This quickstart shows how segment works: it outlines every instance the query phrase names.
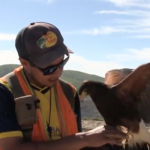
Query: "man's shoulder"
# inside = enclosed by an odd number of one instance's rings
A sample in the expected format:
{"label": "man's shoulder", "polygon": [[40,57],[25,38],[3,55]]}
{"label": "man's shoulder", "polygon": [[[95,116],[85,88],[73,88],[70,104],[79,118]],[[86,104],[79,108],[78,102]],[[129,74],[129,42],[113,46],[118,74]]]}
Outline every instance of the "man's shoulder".
{"label": "man's shoulder", "polygon": [[2,83],[0,83],[0,99],[1,103],[4,102],[2,103],[7,103],[8,101],[13,100],[13,96],[6,84]]}
{"label": "man's shoulder", "polygon": [[10,92],[11,90],[9,83],[5,80],[1,78],[0,79],[0,86],[3,87],[7,88]]}
{"label": "man's shoulder", "polygon": [[21,137],[23,136],[19,125],[16,118],[15,109],[15,105],[14,98],[12,94],[8,89],[6,86],[1,83],[0,84],[0,121],[1,119],[0,124],[0,139],[2,139],[10,137]]}
{"label": "man's shoulder", "polygon": [[[0,83],[5,86],[8,90],[12,92],[12,91],[9,84],[10,84],[12,83],[8,83],[6,79],[6,78],[10,78],[9,79],[13,77],[14,76],[15,76],[14,72],[16,69],[16,71],[24,69],[22,68],[24,67],[20,66],[16,68],[15,67],[14,71],[10,72],[2,77],[0,77]],[[22,75],[22,74],[21,73],[21,75]]]}

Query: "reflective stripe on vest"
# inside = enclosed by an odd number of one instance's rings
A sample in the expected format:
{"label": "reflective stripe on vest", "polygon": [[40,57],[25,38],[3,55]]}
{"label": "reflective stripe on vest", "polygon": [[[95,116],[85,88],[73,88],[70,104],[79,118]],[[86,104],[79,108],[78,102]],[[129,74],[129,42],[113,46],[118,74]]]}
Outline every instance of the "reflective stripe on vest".
{"label": "reflective stripe on vest", "polygon": [[[57,94],[58,100],[62,114],[61,114],[57,115],[59,116],[60,125],[62,126],[64,120],[65,125],[66,133],[67,134],[62,136],[72,135],[78,132],[76,118],[72,109],[68,101],[65,96],[59,83],[58,83],[56,87]],[[37,123],[33,125],[32,137],[32,141],[45,141],[49,140],[49,136],[46,131],[46,124],[43,119],[41,113],[40,109],[38,108],[37,107],[36,113],[38,117],[38,121]],[[22,66],[19,67],[14,70],[14,72],[15,74],[18,79],[19,82],[25,95],[32,95],[33,93],[31,88],[27,81],[26,77],[24,76]],[[61,119],[61,115],[63,116],[63,119]]]}

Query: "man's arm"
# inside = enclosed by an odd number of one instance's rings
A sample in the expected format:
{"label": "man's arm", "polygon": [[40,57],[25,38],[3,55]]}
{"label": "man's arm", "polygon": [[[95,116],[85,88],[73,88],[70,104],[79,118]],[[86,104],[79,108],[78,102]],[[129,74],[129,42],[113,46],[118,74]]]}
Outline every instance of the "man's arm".
{"label": "man's arm", "polygon": [[15,113],[15,106],[13,96],[9,90],[7,88],[0,84],[0,149],[5,150],[54,150],[52,149],[59,150],[78,150],[82,148],[87,147],[93,146],[96,147],[101,146],[107,143],[116,144],[121,144],[114,140],[109,140],[108,136],[119,138],[126,138],[125,134],[124,134],[119,131],[115,130],[112,128],[105,129],[104,127],[97,128],[96,130],[91,131],[87,132],[83,132],[57,140],[44,142],[35,142],[37,143],[31,142],[25,143],[23,140],[22,133],[19,125],[18,124]]}
{"label": "man's arm", "polygon": [[[64,138],[60,140],[50,142],[46,142],[32,143],[34,142],[24,143],[23,140],[23,134],[22,134],[20,126],[18,124],[15,113],[15,104],[13,96],[11,93],[4,85],[0,84],[0,148],[2,148],[4,150],[12,150],[35,150],[37,146],[38,150],[44,150],[55,149],[53,148],[60,150],[64,149],[67,150],[73,150],[73,146],[75,149],[76,150],[86,146],[86,142],[85,138],[82,137],[85,135],[75,135],[68,137]],[[70,143],[68,146],[68,142]],[[69,146],[70,144],[70,148]]]}

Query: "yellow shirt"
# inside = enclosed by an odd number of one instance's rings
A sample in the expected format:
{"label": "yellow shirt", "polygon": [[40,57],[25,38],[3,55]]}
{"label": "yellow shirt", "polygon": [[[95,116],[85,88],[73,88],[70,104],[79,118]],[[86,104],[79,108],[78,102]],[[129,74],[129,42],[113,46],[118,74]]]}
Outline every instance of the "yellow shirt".
{"label": "yellow shirt", "polygon": [[57,101],[55,93],[54,88],[50,88],[52,89],[46,87],[41,89],[41,88],[38,87],[32,84],[33,90],[34,88],[35,95],[40,101],[40,109],[46,124],[46,129],[48,123],[51,128],[51,136],[53,140],[61,138],[61,135],[59,123],[57,111]]}
{"label": "yellow shirt", "polygon": [[[55,93],[54,88],[46,88],[48,87],[42,88],[42,89],[32,84],[31,86],[34,92],[36,97],[40,100],[40,109],[43,117],[45,121],[45,128],[47,132],[47,122],[51,128],[51,139],[55,140],[61,138],[61,134],[60,129],[58,118],[57,111],[57,101]],[[10,132],[5,132],[0,134],[0,138],[12,137],[16,136],[20,137],[24,137],[23,136],[22,132],[18,131],[12,131]],[[11,91],[10,87],[9,87],[8,83],[0,81],[0,83],[1,83]],[[50,110],[51,108],[51,112]]]}

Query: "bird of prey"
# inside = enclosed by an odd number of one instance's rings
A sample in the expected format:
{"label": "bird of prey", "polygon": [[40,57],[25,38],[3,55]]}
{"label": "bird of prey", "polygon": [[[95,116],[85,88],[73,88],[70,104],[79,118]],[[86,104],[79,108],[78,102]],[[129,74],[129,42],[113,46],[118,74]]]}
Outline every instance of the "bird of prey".
{"label": "bird of prey", "polygon": [[[100,113],[103,117],[106,123],[107,124],[115,127],[124,126],[126,127],[131,138],[127,143],[129,148],[135,148],[135,146],[139,145],[142,147],[139,149],[148,149],[148,146],[147,148],[143,147],[145,143],[150,144],[150,134],[147,129],[145,123],[144,119],[142,117],[143,113],[141,109],[139,107],[139,103],[144,104],[145,99],[149,101],[149,105],[150,103],[150,99],[148,98],[150,90],[150,63],[145,64],[141,65],[140,66],[128,73],[125,77],[121,78],[121,80],[116,82],[111,85],[108,85],[107,82],[105,83],[95,81],[91,80],[84,81],[81,85],[78,90],[80,99],[83,100],[87,95],[91,95],[90,96],[97,108]],[[150,124],[150,117],[148,117],[146,121]],[[150,110],[150,105],[146,107]],[[108,78],[106,76],[107,80],[108,82]]]}

